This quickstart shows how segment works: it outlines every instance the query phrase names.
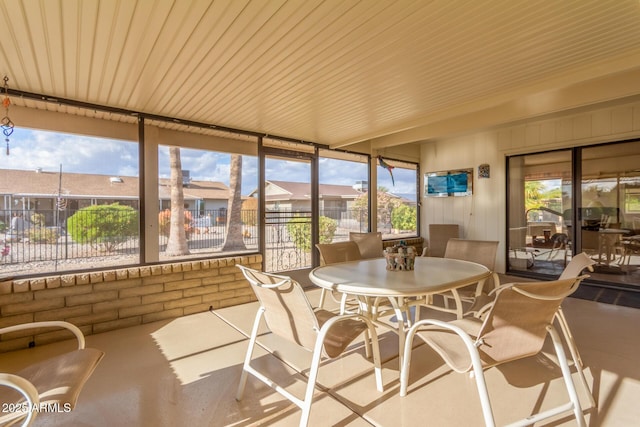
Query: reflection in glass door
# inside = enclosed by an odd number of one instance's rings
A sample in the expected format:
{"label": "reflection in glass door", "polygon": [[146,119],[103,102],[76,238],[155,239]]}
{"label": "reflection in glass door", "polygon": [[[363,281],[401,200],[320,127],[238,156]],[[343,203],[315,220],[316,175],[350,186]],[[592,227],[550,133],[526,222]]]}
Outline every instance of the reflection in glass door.
{"label": "reflection in glass door", "polygon": [[265,231],[265,249],[264,260],[265,270],[271,272],[279,272],[310,268],[312,264],[312,223],[311,158],[294,156],[290,157],[266,155],[265,160],[265,215],[264,219]]}
{"label": "reflection in glass door", "polygon": [[607,273],[606,278],[617,282],[638,284],[640,255],[640,142],[631,142],[584,148],[582,152],[581,208],[580,213],[582,250],[588,253],[596,262],[595,273]]}
{"label": "reflection in glass door", "polygon": [[[508,270],[512,272],[533,273],[558,276],[572,255],[585,251],[596,263],[590,280],[606,284],[640,286],[640,162],[640,142],[632,141],[528,155],[515,156],[508,158],[508,231],[509,243]],[[572,181],[576,187],[572,190]]]}
{"label": "reflection in glass door", "polygon": [[552,152],[512,157],[509,161],[509,225],[508,236],[509,248],[508,263],[510,271],[530,271],[555,275],[560,274],[571,254],[572,217],[571,150]]}

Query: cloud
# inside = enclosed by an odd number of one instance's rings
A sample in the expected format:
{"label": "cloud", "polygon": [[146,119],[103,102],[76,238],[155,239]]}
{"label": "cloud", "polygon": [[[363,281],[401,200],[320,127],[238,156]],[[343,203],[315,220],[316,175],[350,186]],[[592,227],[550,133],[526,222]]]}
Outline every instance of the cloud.
{"label": "cloud", "polygon": [[319,180],[321,184],[343,185],[352,186],[358,181],[368,181],[367,165],[366,163],[362,163],[326,158],[321,158],[319,161]]}
{"label": "cloud", "polygon": [[[86,173],[94,173],[115,176],[139,176],[138,145],[134,142],[25,129],[17,129],[11,138],[11,156],[0,156],[0,168],[30,170],[41,168],[46,171],[57,172],[62,164],[63,172]],[[188,170],[192,179],[214,181],[229,185],[230,154],[205,150],[181,148],[182,170]],[[319,179],[321,184],[345,185],[350,186],[361,180],[367,180],[367,164],[322,157],[319,161]],[[268,157],[265,163],[266,167],[265,175],[268,180],[275,180],[297,182],[310,182],[311,165],[309,161],[286,160]],[[416,193],[416,182],[415,171],[394,168],[395,187],[386,169],[378,168],[378,186],[382,186],[397,194]],[[254,156],[243,156],[243,168],[242,191],[245,195],[256,189],[258,182],[258,159]],[[159,176],[165,178],[170,176],[168,153],[168,146],[160,146],[158,154],[159,164]]]}
{"label": "cloud", "polygon": [[0,168],[31,170],[38,168],[48,171],[58,171],[62,165],[63,172],[92,173],[111,175],[137,176],[138,162],[137,143],[49,132],[41,131],[21,130],[12,138],[10,155],[0,157]]}

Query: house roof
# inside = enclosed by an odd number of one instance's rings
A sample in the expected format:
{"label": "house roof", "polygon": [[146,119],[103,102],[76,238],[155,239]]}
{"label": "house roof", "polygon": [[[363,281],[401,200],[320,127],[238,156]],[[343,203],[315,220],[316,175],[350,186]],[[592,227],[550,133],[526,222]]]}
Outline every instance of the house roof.
{"label": "house roof", "polygon": [[[310,200],[310,184],[308,183],[268,180],[266,184],[271,187],[270,192],[266,197],[266,201],[281,200]],[[319,184],[320,199],[333,198],[355,199],[362,194],[351,187],[346,185],[341,185]],[[256,194],[255,190],[252,194]]]}
{"label": "house roof", "polygon": [[[230,188],[221,182],[207,181],[192,180],[188,186],[183,187],[183,194],[186,199],[213,199],[228,200],[230,196]],[[165,179],[159,179],[160,189],[160,199],[170,199],[170,191],[169,180]]]}
{"label": "house roof", "polygon": [[[6,194],[19,197],[23,196],[36,197],[52,197],[58,195],[59,187],[64,197],[73,198],[106,198],[137,199],[139,192],[139,177],[122,176],[114,177],[96,174],[63,173],[61,180],[58,172],[0,169],[0,194]],[[229,196],[229,189],[225,184],[218,182],[192,180],[189,186],[184,188],[184,199],[218,199],[227,200]],[[160,179],[159,195],[161,199],[170,199],[170,193],[167,179]]]}
{"label": "house roof", "polygon": [[61,179],[58,172],[23,170],[0,169],[0,194],[8,194],[16,196],[47,197],[57,196],[59,189],[61,193],[68,197],[79,198],[106,197],[131,198],[138,198],[139,188],[139,182],[137,177],[120,176],[118,181],[112,182],[110,175],[63,173]]}
{"label": "house roof", "polygon": [[40,94],[54,101],[64,99],[180,119],[315,142],[335,148],[366,144],[366,152],[499,126],[531,118],[566,113],[601,104],[626,103],[640,96],[640,6],[639,0],[487,0],[481,1],[427,0],[369,1],[345,0],[220,1],[208,0],[178,1],[39,1],[2,1],[0,20],[5,36],[0,38],[0,70],[9,77],[9,89],[37,96],[13,96],[14,105],[136,123],[136,115],[102,113],[43,100]]}

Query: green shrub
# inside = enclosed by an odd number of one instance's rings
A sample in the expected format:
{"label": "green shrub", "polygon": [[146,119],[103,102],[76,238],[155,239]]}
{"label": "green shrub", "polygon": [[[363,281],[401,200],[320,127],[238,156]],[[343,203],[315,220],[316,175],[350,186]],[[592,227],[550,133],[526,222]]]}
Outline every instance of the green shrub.
{"label": "green shrub", "polygon": [[48,228],[39,226],[28,229],[28,235],[29,241],[33,243],[43,243],[52,244],[56,243],[59,237],[58,229],[54,228]]}
{"label": "green shrub", "polygon": [[40,213],[35,213],[31,215],[31,221],[32,225],[38,227],[44,227],[45,225],[45,218],[44,214]]}
{"label": "green shrub", "polygon": [[[297,248],[309,252],[311,249],[311,225],[308,217],[295,217],[287,223],[287,230],[292,240]],[[319,243],[331,243],[337,228],[337,222],[330,218],[323,216],[319,216]]]}
{"label": "green shrub", "polygon": [[67,220],[67,229],[73,240],[79,243],[87,243],[92,245],[101,247],[104,251],[113,251],[120,244],[124,242],[130,237],[138,235],[138,212],[131,207],[119,205],[118,202],[110,205],[96,205],[81,209]]}
{"label": "green shrub", "polygon": [[391,217],[392,228],[399,230],[416,230],[416,221],[417,211],[415,207],[411,207],[407,205],[399,205],[392,210]]}
{"label": "green shrub", "polygon": [[321,216],[319,218],[319,243],[332,243],[337,227],[337,222],[329,217]]}

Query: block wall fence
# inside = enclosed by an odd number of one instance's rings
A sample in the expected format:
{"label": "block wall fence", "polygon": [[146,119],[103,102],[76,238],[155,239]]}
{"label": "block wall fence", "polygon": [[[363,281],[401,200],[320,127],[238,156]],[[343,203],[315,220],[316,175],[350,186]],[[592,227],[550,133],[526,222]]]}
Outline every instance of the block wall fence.
{"label": "block wall fence", "polygon": [[[256,297],[236,264],[241,264],[260,269],[262,264],[262,255],[256,255],[193,261],[185,261],[167,264],[135,267],[26,279],[17,279],[0,282],[0,328],[17,324],[40,321],[63,320],[75,324],[87,335],[173,318],[214,309],[256,301]],[[0,352],[4,352],[72,338],[68,331],[58,330],[44,330],[34,335],[33,331],[20,331],[0,336]]]}

